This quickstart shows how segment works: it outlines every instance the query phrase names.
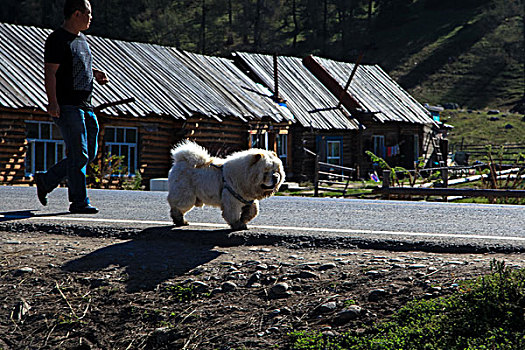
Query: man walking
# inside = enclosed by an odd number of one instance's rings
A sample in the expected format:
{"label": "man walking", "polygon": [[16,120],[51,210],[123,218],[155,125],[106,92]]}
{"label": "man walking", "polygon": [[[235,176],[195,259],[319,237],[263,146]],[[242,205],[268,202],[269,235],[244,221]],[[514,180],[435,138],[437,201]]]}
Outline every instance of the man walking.
{"label": "man walking", "polygon": [[35,173],[35,181],[37,188],[37,196],[42,205],[47,205],[47,194],[56,188],[63,179],[67,179],[69,201],[71,202],[69,209],[70,213],[97,213],[98,209],[90,204],[86,188],[86,170],[88,162],[94,160],[97,152],[97,142],[99,126],[91,103],[94,79],[100,84],[104,84],[108,82],[107,74],[92,67],[92,55],[85,36],[81,32],[89,28],[92,16],[89,0],[66,0],[64,7],[64,22],[62,26],[49,35],[46,41],[44,58],[45,64],[45,87],[48,100],[48,112],[60,129],[66,146],[66,157],[44,172]]}
{"label": "man walking", "polygon": [[100,84],[108,83],[108,79],[105,73],[92,67],[93,60],[85,35],[80,32],[89,28],[91,21],[91,5],[88,0],[66,0],[64,7],[64,22],[62,26],[49,35],[46,41],[44,57],[45,85],[48,102],[47,112],[59,127],[66,146],[66,157],[44,172],[35,173],[35,180],[38,198],[42,205],[47,205],[47,194],[52,191],[66,178],[70,202],[69,211],[75,213],[95,214],[99,210],[90,204],[86,188],[86,170],[88,162],[94,160],[97,153],[98,123],[91,102],[94,79]]}

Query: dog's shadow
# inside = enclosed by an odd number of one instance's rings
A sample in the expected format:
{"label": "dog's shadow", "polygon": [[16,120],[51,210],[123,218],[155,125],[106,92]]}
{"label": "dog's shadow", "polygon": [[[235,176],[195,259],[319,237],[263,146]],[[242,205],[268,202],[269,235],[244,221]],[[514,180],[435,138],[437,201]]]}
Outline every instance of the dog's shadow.
{"label": "dog's shadow", "polygon": [[[144,229],[135,239],[121,243],[114,244],[94,251],[82,257],[68,262],[63,266],[63,270],[69,272],[89,272],[100,271],[102,276],[104,271],[110,272],[116,267],[125,267],[125,281],[127,291],[132,292],[142,290],[151,290],[163,282],[178,275],[181,275],[218,257],[221,253],[213,249],[227,240],[231,230],[216,230],[212,231],[190,230],[179,230],[171,227],[159,227]],[[106,285],[112,281],[93,279],[91,283]]]}

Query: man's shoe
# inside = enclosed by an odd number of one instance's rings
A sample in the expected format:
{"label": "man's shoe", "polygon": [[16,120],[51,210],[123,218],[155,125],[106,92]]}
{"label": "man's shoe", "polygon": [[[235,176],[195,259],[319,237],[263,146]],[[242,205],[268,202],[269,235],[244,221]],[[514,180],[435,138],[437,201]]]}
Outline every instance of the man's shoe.
{"label": "man's shoe", "polygon": [[69,208],[69,212],[71,213],[88,214],[95,214],[99,212],[99,210],[95,207],[89,204],[78,205],[72,204],[71,204]]}
{"label": "man's shoe", "polygon": [[43,206],[47,206],[47,196],[48,192],[45,190],[44,181],[42,177],[44,175],[41,173],[35,173],[34,176],[34,181],[36,185],[37,189],[37,195],[38,199]]}

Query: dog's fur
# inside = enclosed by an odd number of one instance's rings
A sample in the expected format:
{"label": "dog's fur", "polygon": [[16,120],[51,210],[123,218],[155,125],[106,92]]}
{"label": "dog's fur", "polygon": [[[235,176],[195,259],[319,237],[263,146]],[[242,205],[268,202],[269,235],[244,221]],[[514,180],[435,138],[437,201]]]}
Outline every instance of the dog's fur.
{"label": "dog's fur", "polygon": [[[205,204],[222,208],[223,217],[233,230],[243,230],[247,228],[246,224],[258,215],[259,209],[258,200],[271,196],[276,192],[285,179],[282,162],[274,152],[260,149],[252,149],[235,153],[224,159],[211,157],[205,149],[194,142],[184,141],[172,150],[173,165],[169,173],[168,179],[169,187],[168,201],[171,208],[170,214],[176,226],[189,225],[183,215],[195,206],[201,207]],[[244,200],[239,199],[226,188],[228,186]],[[242,201],[249,201],[248,205]]]}

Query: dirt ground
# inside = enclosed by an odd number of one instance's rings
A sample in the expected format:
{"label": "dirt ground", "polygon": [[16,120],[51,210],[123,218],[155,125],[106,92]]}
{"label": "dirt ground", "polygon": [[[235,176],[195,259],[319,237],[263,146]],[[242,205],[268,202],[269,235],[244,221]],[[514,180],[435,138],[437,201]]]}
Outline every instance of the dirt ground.
{"label": "dirt ground", "polygon": [[0,349],[286,349],[289,340],[288,333],[294,330],[317,330],[334,337],[348,329],[359,329],[385,318],[410,300],[443,296],[452,293],[461,281],[490,272],[490,263],[493,259],[504,260],[510,266],[525,267],[525,256],[521,254],[451,254],[331,248],[293,248],[289,246],[237,246],[223,247],[178,241],[169,235],[145,235],[130,239],[71,236],[38,232],[0,232]]}

